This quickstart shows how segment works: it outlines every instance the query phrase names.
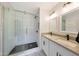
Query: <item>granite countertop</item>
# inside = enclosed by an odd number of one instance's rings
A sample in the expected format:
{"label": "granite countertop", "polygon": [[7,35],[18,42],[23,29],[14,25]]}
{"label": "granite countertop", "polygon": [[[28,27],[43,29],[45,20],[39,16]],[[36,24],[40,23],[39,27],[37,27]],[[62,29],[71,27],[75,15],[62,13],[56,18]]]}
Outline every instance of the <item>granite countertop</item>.
{"label": "granite countertop", "polygon": [[51,41],[52,41],[59,45],[63,47],[76,54],[77,55],[79,55],[79,43],[78,43],[74,40],[71,39],[67,40],[66,37],[57,35],[52,34],[52,35],[46,33],[42,33],[42,37],[43,36],[50,40]]}

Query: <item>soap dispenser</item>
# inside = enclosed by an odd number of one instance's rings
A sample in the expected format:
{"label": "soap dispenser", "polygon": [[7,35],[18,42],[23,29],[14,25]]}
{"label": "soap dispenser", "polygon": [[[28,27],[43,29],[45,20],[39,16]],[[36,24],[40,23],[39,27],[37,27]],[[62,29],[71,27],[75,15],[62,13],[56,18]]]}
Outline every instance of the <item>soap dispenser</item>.
{"label": "soap dispenser", "polygon": [[79,31],[76,38],[76,40],[79,44]]}
{"label": "soap dispenser", "polygon": [[67,33],[67,40],[69,40],[69,35]]}

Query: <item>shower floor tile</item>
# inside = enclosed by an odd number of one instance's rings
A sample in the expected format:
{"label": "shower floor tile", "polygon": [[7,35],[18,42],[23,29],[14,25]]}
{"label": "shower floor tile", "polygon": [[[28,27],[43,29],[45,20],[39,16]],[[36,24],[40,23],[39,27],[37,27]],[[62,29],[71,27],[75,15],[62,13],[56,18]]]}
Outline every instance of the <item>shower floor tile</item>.
{"label": "shower floor tile", "polygon": [[37,47],[35,48],[34,48],[23,51],[13,54],[9,55],[10,56],[47,56],[43,50],[41,49],[39,48],[41,47]]}
{"label": "shower floor tile", "polygon": [[36,42],[31,43],[27,44],[17,46],[11,51],[9,55],[12,54],[23,51],[33,48],[38,47]]}

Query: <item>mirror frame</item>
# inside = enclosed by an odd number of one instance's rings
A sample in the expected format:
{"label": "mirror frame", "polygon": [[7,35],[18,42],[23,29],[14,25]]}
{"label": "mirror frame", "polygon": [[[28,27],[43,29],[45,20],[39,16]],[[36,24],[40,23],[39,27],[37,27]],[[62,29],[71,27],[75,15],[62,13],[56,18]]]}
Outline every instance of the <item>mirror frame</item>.
{"label": "mirror frame", "polygon": [[71,10],[65,13],[60,15],[60,32],[69,33],[77,34],[79,32],[77,32],[65,31],[62,30],[62,19],[63,15],[65,15],[69,13],[74,12],[78,10],[79,10],[79,7],[76,8]]}

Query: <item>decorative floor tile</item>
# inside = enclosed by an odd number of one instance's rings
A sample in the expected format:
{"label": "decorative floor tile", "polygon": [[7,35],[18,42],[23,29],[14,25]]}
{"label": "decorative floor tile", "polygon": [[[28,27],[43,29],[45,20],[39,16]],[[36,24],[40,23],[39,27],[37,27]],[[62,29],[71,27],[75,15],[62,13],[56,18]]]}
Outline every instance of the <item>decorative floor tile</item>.
{"label": "decorative floor tile", "polygon": [[26,44],[17,46],[11,51],[9,55],[12,54],[23,51],[30,49],[37,47],[38,47],[36,42],[34,42],[32,43]]}

